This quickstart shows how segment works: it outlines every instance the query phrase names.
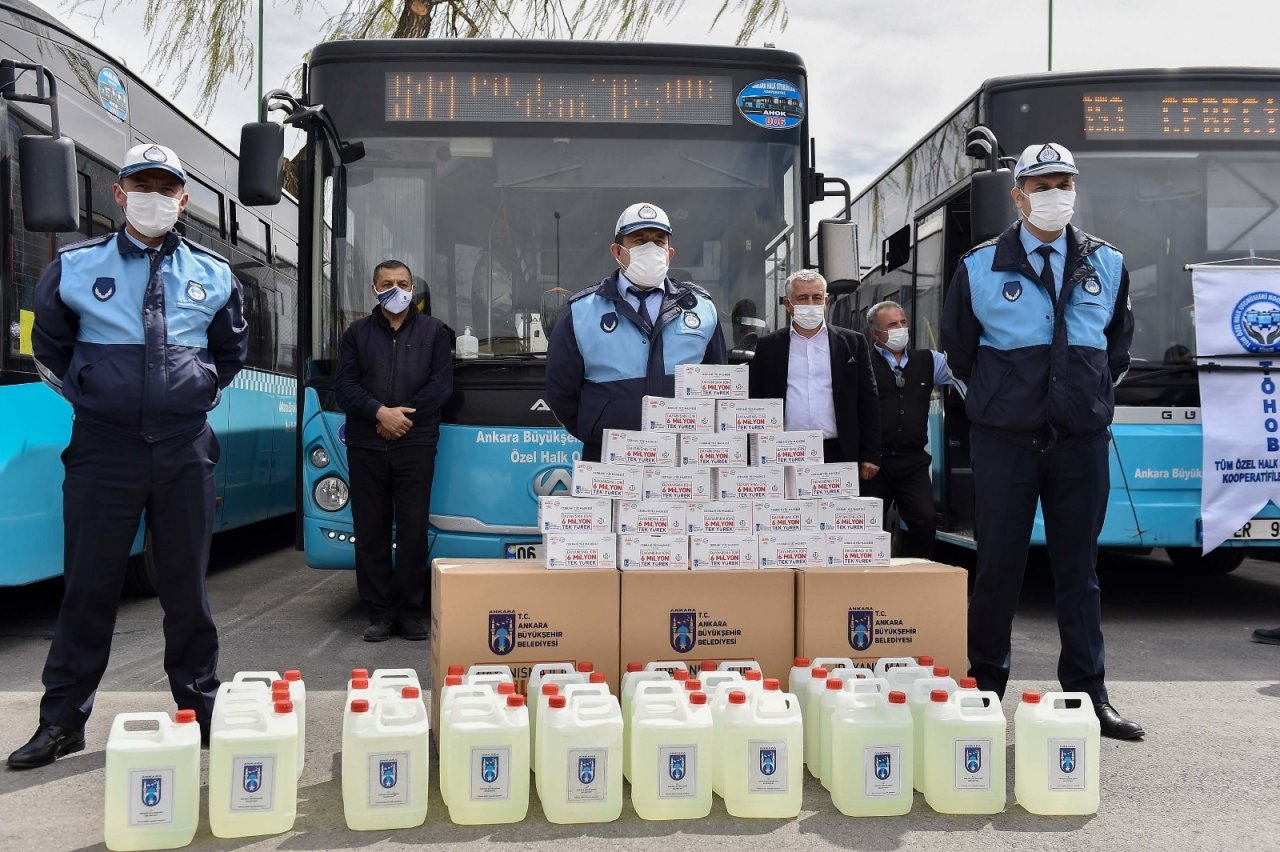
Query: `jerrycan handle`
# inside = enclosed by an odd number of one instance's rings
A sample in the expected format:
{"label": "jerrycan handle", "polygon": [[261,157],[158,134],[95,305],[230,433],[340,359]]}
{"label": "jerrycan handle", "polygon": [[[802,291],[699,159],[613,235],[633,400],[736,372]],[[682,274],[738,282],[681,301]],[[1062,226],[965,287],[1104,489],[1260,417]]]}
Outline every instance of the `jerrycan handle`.
{"label": "jerrycan handle", "polygon": [[1093,699],[1087,693],[1079,692],[1049,692],[1042,697],[1042,705],[1051,709],[1054,715],[1061,716],[1079,716],[1086,720],[1096,718],[1093,706]]}
{"label": "jerrycan handle", "polygon": [[974,716],[997,716],[1004,718],[999,696],[993,691],[958,690],[951,695],[951,700],[963,713]]}

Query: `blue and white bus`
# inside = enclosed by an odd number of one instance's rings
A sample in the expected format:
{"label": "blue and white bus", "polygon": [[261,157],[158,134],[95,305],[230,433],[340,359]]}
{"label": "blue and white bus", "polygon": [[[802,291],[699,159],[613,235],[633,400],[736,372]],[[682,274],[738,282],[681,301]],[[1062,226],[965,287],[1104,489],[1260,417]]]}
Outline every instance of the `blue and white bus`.
{"label": "blue and white bus", "polygon": [[[369,274],[380,259],[400,258],[429,289],[433,312],[461,335],[469,330],[480,340],[478,359],[455,361],[456,393],[444,412],[431,509],[431,556],[537,556],[536,497],[565,492],[580,445],[559,426],[544,401],[546,337],[570,292],[595,283],[615,268],[608,252],[618,212],[640,199],[660,204],[674,219],[673,277],[705,286],[716,300],[735,358],[749,358],[758,335],[786,321],[780,299],[786,275],[805,264],[808,207],[826,181],[812,173],[804,115],[805,69],[799,56],[779,50],[633,43],[466,40],[336,41],[316,46],[307,65],[301,97],[268,95],[269,106],[285,108],[288,123],[311,129],[299,176],[302,229],[303,502],[306,560],[313,567],[350,568],[354,561],[341,414],[333,401],[332,382],[340,337],[347,324],[370,311]],[[776,117],[752,96],[765,89],[787,101]],[[262,161],[269,171],[278,160],[277,146]],[[251,165],[248,128],[241,155]]]}
{"label": "blue and white bus", "polygon": [[[42,66],[56,81],[61,134],[74,140],[79,213],[74,232],[47,233],[25,228],[23,198],[45,188],[22,185],[19,139],[51,132],[49,108],[10,98],[35,93],[38,70],[19,73],[0,101],[0,183],[6,198],[0,243],[0,326],[7,330],[0,361],[0,586],[26,584],[62,574],[62,467],[59,457],[71,434],[71,407],[39,381],[32,356],[31,337],[35,285],[59,247],[115,230],[124,220],[111,195],[121,157],[132,144],[154,141],[177,149],[188,174],[189,205],[179,227],[186,236],[227,258],[243,286],[250,334],[248,363],[209,416],[223,450],[217,474],[217,530],[225,530],[295,511],[297,207],[290,201],[265,212],[243,206],[235,194],[236,156],[111,56],[79,37],[52,16],[23,0],[0,0],[0,60]],[[126,587],[143,594],[152,588],[144,525],[138,534]]]}
{"label": "blue and white bus", "polygon": [[[1101,546],[1139,550],[1165,547],[1175,566],[1219,574],[1238,567],[1248,545],[1280,545],[1280,510],[1270,504],[1253,523],[1208,556],[1200,556],[1201,427],[1195,353],[1193,298],[1187,264],[1280,254],[1280,69],[1186,69],[1052,74],[990,79],[853,200],[850,216],[857,226],[863,266],[859,289],[832,307],[837,323],[865,329],[864,310],[884,298],[902,303],[909,313],[915,345],[937,348],[944,293],[961,255],[1014,221],[1009,174],[987,170],[1002,155],[1016,156],[1026,144],[1056,141],[1072,150],[1081,171],[1075,224],[1117,245],[1126,254],[1135,324],[1131,370],[1118,388],[1111,452],[1111,492]],[[929,430],[940,539],[973,547],[973,483],[969,460],[968,423],[957,393],[935,396]],[[1042,521],[1037,517],[1033,543],[1044,543]],[[998,148],[991,159],[984,152],[993,137]]]}

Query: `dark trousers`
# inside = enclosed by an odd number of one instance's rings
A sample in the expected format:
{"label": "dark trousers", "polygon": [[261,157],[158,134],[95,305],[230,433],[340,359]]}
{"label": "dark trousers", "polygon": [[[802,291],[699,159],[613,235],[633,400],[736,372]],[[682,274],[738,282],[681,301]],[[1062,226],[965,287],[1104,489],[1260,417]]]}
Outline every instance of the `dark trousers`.
{"label": "dark trousers", "polygon": [[[355,549],[358,592],[367,609],[370,621],[395,621],[399,618],[421,618],[424,613],[427,574],[429,509],[436,452],[435,445],[409,444],[398,445],[393,440],[386,449],[348,448],[347,453],[351,483],[351,504],[356,542]],[[395,554],[392,550],[393,521],[395,533]]]}
{"label": "dark trousers", "polygon": [[927,452],[909,456],[883,456],[878,474],[870,480],[863,481],[861,493],[865,496],[883,499],[886,512],[891,504],[897,505],[899,515],[907,527],[901,555],[929,559],[934,557],[937,520],[929,470],[930,458]]}
{"label": "dark trousers", "polygon": [[841,463],[847,461],[844,456],[841,450],[838,438],[831,438],[823,440],[823,445],[824,463]]}
{"label": "dark trousers", "polygon": [[217,439],[207,424],[199,435],[153,443],[92,427],[76,421],[68,448],[63,452],[64,572],[65,592],[42,679],[46,691],[40,705],[40,721],[80,731],[91,713],[95,694],[107,666],[117,610],[131,547],[145,510],[156,569],[156,587],[164,615],[164,665],[178,709],[194,709],[202,725],[209,724],[217,687],[218,639],[204,588],[215,509],[215,466],[220,455]]}
{"label": "dark trousers", "polygon": [[1069,448],[1042,452],[977,427],[971,429],[971,447],[976,496],[977,563],[968,617],[970,673],[982,688],[1003,695],[1009,676],[1012,624],[1022,585],[1037,501],[1042,504],[1048,552],[1055,585],[1055,599],[1061,646],[1057,675],[1064,690],[1086,692],[1097,702],[1107,701],[1099,587],[1096,574],[1097,541],[1104,521],[1109,484],[1107,434]]}

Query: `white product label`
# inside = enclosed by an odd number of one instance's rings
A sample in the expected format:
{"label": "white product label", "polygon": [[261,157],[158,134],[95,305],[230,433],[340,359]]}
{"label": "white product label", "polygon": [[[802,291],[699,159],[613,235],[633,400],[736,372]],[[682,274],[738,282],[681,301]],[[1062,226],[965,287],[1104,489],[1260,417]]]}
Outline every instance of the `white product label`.
{"label": "white product label", "polygon": [[902,791],[901,776],[900,747],[896,745],[889,746],[868,746],[864,748],[864,795],[868,797],[895,797],[900,795]]}
{"label": "white product label", "polygon": [[954,785],[956,790],[966,791],[991,789],[992,777],[990,764],[992,755],[992,741],[988,739],[956,739],[954,743],[954,752],[955,770]]}
{"label": "white product label", "polygon": [[471,782],[470,799],[474,801],[497,800],[508,800],[510,795],[510,773],[511,751],[510,745],[496,748],[472,747],[471,752]]}
{"label": "white product label", "polygon": [[1048,786],[1050,791],[1084,791],[1088,789],[1086,771],[1086,740],[1081,738],[1048,739],[1049,761],[1049,771]]}
{"label": "white product label", "polygon": [[570,804],[601,802],[606,801],[608,796],[607,783],[608,749],[569,749],[568,754],[566,802]]}
{"label": "white product label", "polygon": [[784,794],[788,792],[788,749],[786,740],[748,740],[747,790],[748,794]]}
{"label": "white product label", "polygon": [[698,747],[693,745],[659,747],[657,755],[658,797],[662,799],[674,799],[695,798],[697,794],[697,768]]}
{"label": "white product label", "polygon": [[174,787],[174,767],[131,770],[129,783],[128,824],[132,826],[170,825],[174,818],[173,802],[177,792]]}
{"label": "white product label", "polygon": [[407,805],[409,801],[409,754],[404,752],[369,754],[368,775],[368,805],[372,807]]}
{"label": "white product label", "polygon": [[231,792],[229,809],[234,812],[247,812],[268,811],[273,809],[276,755],[266,755],[233,757],[231,769]]}

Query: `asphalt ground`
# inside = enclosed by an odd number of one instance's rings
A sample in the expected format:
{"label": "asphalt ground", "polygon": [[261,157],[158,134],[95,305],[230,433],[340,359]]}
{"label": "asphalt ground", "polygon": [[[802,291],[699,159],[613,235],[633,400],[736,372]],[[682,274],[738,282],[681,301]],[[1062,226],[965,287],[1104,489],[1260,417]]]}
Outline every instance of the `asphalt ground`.
{"label": "asphalt ground", "polygon": [[[426,675],[429,644],[396,639],[376,646],[359,641],[364,622],[351,573],[309,570],[291,546],[291,524],[272,522],[216,540],[208,590],[222,639],[221,670],[303,668],[308,688],[308,751],[294,830],[283,835],[226,841],[212,837],[204,816],[191,848],[317,850],[501,844],[569,850],[608,848],[683,849],[809,848],[962,850],[1181,849],[1280,850],[1280,647],[1249,642],[1253,627],[1280,625],[1280,562],[1250,560],[1228,577],[1176,575],[1158,551],[1149,557],[1105,555],[1100,567],[1111,698],[1122,713],[1144,724],[1149,736],[1138,743],[1102,742],[1102,806],[1093,817],[1035,817],[1014,804],[1010,771],[1007,809],[994,817],[943,816],[932,812],[919,794],[909,816],[858,820],[841,816],[819,784],[807,779],[802,814],[795,820],[747,820],[728,817],[719,798],[703,821],[643,822],[626,803],[620,821],[603,825],[557,826],[545,821],[535,795],[524,823],[489,827],[455,827],[440,802],[433,764],[428,821],[416,830],[349,832],[343,821],[340,778],[340,713],[346,676],[352,667],[414,667]],[[173,709],[162,667],[163,642],[157,601],[126,598],[121,604],[111,661],[86,733],[87,749],[41,770],[0,772],[0,850],[70,850],[102,848],[105,743],[111,720],[119,712]],[[22,745],[35,728],[40,674],[56,618],[62,587],[54,581],[0,593],[0,754]],[[1014,636],[1014,678],[1005,701],[1012,767],[1012,715],[1023,688],[1053,689],[1058,642],[1049,571],[1038,560],[1029,568]],[[947,551],[948,560],[965,564],[965,552]]]}

